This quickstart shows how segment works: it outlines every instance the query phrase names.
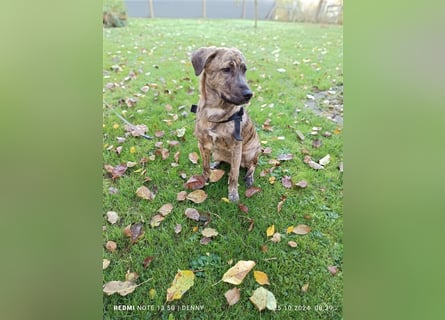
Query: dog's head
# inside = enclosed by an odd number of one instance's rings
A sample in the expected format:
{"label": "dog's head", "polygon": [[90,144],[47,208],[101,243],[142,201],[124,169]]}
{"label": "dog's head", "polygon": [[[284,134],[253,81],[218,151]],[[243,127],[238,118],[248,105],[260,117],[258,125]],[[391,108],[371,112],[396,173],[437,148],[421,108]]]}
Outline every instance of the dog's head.
{"label": "dog's head", "polygon": [[202,75],[203,94],[208,95],[215,95],[223,101],[230,104],[239,105],[248,103],[253,94],[248,85],[245,76],[247,68],[245,59],[239,49],[231,48],[203,47],[192,53],[191,60],[196,76]]}

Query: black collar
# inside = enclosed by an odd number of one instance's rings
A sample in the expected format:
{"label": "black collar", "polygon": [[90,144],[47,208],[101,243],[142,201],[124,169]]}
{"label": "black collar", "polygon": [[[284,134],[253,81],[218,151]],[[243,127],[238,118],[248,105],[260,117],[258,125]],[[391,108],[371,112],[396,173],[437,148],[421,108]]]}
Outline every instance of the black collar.
{"label": "black collar", "polygon": [[[242,106],[239,111],[231,115],[227,120],[221,121],[211,121],[209,122],[220,123],[225,123],[230,121],[234,121],[234,131],[233,135],[236,140],[238,141],[242,141],[241,132],[241,125],[242,118],[244,114],[244,109]],[[191,112],[196,114],[197,110],[197,105],[192,105],[191,108]]]}

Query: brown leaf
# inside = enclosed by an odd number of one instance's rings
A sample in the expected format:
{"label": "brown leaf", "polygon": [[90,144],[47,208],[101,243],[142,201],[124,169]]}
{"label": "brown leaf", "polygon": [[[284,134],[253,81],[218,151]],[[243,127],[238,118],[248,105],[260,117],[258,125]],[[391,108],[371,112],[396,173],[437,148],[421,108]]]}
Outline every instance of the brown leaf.
{"label": "brown leaf", "polygon": [[[115,179],[120,177],[126,172],[127,168],[127,167],[126,163],[122,163],[124,164],[120,164],[114,167],[111,167],[111,172],[109,171],[111,173],[112,177],[112,179]],[[108,165],[106,168],[107,172],[110,168]]]}
{"label": "brown leaf", "polygon": [[103,292],[108,295],[111,295],[115,293],[119,293],[121,296],[125,296],[131,293],[135,290],[137,286],[134,282],[130,281],[111,281],[104,284],[103,288]]}
{"label": "brown leaf", "polygon": [[187,192],[186,191],[182,191],[178,193],[176,198],[178,202],[179,201],[183,201],[186,200],[187,194]]}
{"label": "brown leaf", "polygon": [[202,190],[196,190],[194,191],[193,191],[187,195],[187,199],[195,203],[199,203],[197,204],[204,202],[207,198],[207,194]]}
{"label": "brown leaf", "polygon": [[179,141],[175,140],[171,141],[169,141],[168,144],[170,147],[175,147],[179,145]]}
{"label": "brown leaf", "polygon": [[173,205],[169,203],[165,204],[158,210],[158,211],[161,215],[165,217],[166,216],[173,210]]}
{"label": "brown leaf", "polygon": [[304,284],[301,288],[301,290],[304,294],[305,293],[307,292],[309,287],[309,283]]}
{"label": "brown leaf", "polygon": [[249,210],[247,206],[243,204],[239,203],[238,206],[239,209],[243,212],[247,214]]}
{"label": "brown leaf", "polygon": [[135,223],[130,226],[130,239],[132,243],[136,243],[138,241],[143,237],[145,232],[144,233],[143,224],[141,223]]}
{"label": "brown leaf", "polygon": [[125,131],[130,133],[131,135],[135,137],[143,135],[148,131],[148,129],[146,125],[134,125],[136,126],[129,125],[125,125],[124,127]]}
{"label": "brown leaf", "polygon": [[283,186],[286,188],[291,188],[292,186],[292,182],[291,177],[287,176],[283,176],[281,181]]}
{"label": "brown leaf", "polygon": [[155,194],[150,191],[147,187],[143,186],[140,186],[136,191],[137,196],[141,197],[142,198],[150,201],[154,199],[155,198]]}
{"label": "brown leaf", "polygon": [[126,281],[130,281],[135,282],[139,277],[139,275],[135,272],[130,272],[129,269],[125,275],[125,279]]}
{"label": "brown leaf", "polygon": [[280,199],[280,201],[277,206],[277,212],[279,213],[281,210],[284,203],[287,198],[285,195],[282,195]]}
{"label": "brown leaf", "polygon": [[312,160],[309,160],[308,163],[308,165],[312,168],[316,170],[321,170],[325,168],[321,165],[317,163]]}
{"label": "brown leaf", "polygon": [[210,171],[209,181],[213,183],[218,181],[224,176],[225,172],[224,170],[218,169],[214,169]]}
{"label": "brown leaf", "polygon": [[197,164],[199,159],[199,157],[197,153],[195,152],[193,152],[189,154],[189,159],[192,163]]}
{"label": "brown leaf", "polygon": [[288,244],[289,246],[294,248],[298,246],[298,244],[294,241],[288,241]]}
{"label": "brown leaf", "polygon": [[255,221],[253,220],[255,219],[249,219],[250,224],[248,230],[250,232],[253,230]]}
{"label": "brown leaf", "polygon": [[200,240],[200,244],[205,245],[206,245],[212,241],[213,240],[209,237],[202,237]]}
{"label": "brown leaf", "polygon": [[180,152],[178,150],[174,155],[174,159],[175,163],[179,163]]}
{"label": "brown leaf", "polygon": [[154,259],[154,257],[153,256],[150,256],[146,257],[143,261],[143,267],[146,268],[151,264]]}
{"label": "brown leaf", "polygon": [[198,211],[196,209],[192,208],[187,208],[185,211],[185,215],[189,218],[196,221],[199,221],[200,216]]}
{"label": "brown leaf", "polygon": [[304,224],[299,224],[293,229],[293,233],[300,235],[304,235],[310,232],[312,228]]}
{"label": "brown leaf", "polygon": [[117,248],[117,246],[116,242],[112,241],[107,241],[106,245],[105,246],[107,250],[111,252],[115,252]]}
{"label": "brown leaf", "polygon": [[182,225],[180,224],[176,224],[175,228],[174,230],[176,234],[179,234],[182,230]]}
{"label": "brown leaf", "polygon": [[277,243],[281,241],[281,234],[277,232],[275,233],[274,233],[272,238],[271,241],[275,243]]}
{"label": "brown leaf", "polygon": [[248,199],[249,198],[253,196],[255,194],[261,191],[261,188],[257,187],[251,187],[247,189],[246,188],[245,195]]}
{"label": "brown leaf", "polygon": [[262,153],[265,154],[271,154],[272,150],[272,148],[271,147],[267,147],[263,149]]}
{"label": "brown leaf", "polygon": [[336,266],[329,266],[327,267],[330,273],[334,276],[338,273],[338,270]]}
{"label": "brown leaf", "polygon": [[222,281],[236,285],[237,285],[241,284],[243,280],[248,273],[256,264],[256,262],[249,260],[250,261],[245,261],[241,260],[234,266],[227,271],[223,276]]}
{"label": "brown leaf", "polygon": [[160,138],[164,136],[165,134],[165,132],[163,131],[156,131],[155,133],[155,137]]}
{"label": "brown leaf", "polygon": [[302,180],[298,182],[294,185],[301,188],[306,188],[308,184],[306,180]]}
{"label": "brown leaf", "polygon": [[162,159],[162,160],[166,160],[169,156],[169,150],[165,148],[160,148],[155,151],[156,154],[160,154]]}
{"label": "brown leaf", "polygon": [[292,160],[293,158],[293,154],[280,154],[277,158],[277,160],[282,161]]}
{"label": "brown leaf", "polygon": [[107,220],[110,224],[114,224],[118,221],[119,217],[117,213],[113,211],[109,211],[105,214],[107,215]]}
{"label": "brown leaf", "polygon": [[150,224],[152,227],[156,227],[160,225],[160,223],[166,218],[162,215],[160,214],[156,214],[158,215],[153,216],[150,221]]}
{"label": "brown leaf", "polygon": [[186,183],[184,183],[184,188],[195,190],[203,188],[205,186],[206,180],[204,176],[202,175],[192,175],[194,176],[190,177]]}
{"label": "brown leaf", "polygon": [[201,232],[203,236],[210,238],[214,237],[218,235],[218,233],[215,229],[211,228],[206,228],[201,231]]}
{"label": "brown leaf", "polygon": [[234,288],[227,291],[224,295],[226,299],[229,306],[231,306],[235,304],[239,301],[240,297],[240,289],[236,287],[234,287]]}
{"label": "brown leaf", "polygon": [[320,148],[322,145],[322,140],[318,139],[314,140],[312,142],[312,147],[315,148]]}

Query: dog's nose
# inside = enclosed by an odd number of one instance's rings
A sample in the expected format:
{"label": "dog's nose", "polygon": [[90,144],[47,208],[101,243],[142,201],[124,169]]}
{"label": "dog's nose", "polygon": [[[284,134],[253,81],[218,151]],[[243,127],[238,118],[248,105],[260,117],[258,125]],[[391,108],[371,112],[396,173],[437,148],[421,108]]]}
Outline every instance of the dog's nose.
{"label": "dog's nose", "polygon": [[247,90],[244,90],[242,94],[243,94],[243,96],[246,100],[250,100],[250,99],[253,95],[252,91],[249,90],[249,89],[245,89]]}

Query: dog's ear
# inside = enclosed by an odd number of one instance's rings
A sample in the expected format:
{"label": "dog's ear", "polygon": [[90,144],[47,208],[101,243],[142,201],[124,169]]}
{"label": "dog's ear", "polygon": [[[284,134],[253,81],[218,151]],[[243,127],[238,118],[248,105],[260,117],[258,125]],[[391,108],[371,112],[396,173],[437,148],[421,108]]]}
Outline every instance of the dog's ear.
{"label": "dog's ear", "polygon": [[205,67],[205,66],[210,60],[216,56],[217,52],[217,48],[215,47],[203,47],[193,52],[191,56],[191,61],[195,71],[195,75],[198,76],[200,75]]}

